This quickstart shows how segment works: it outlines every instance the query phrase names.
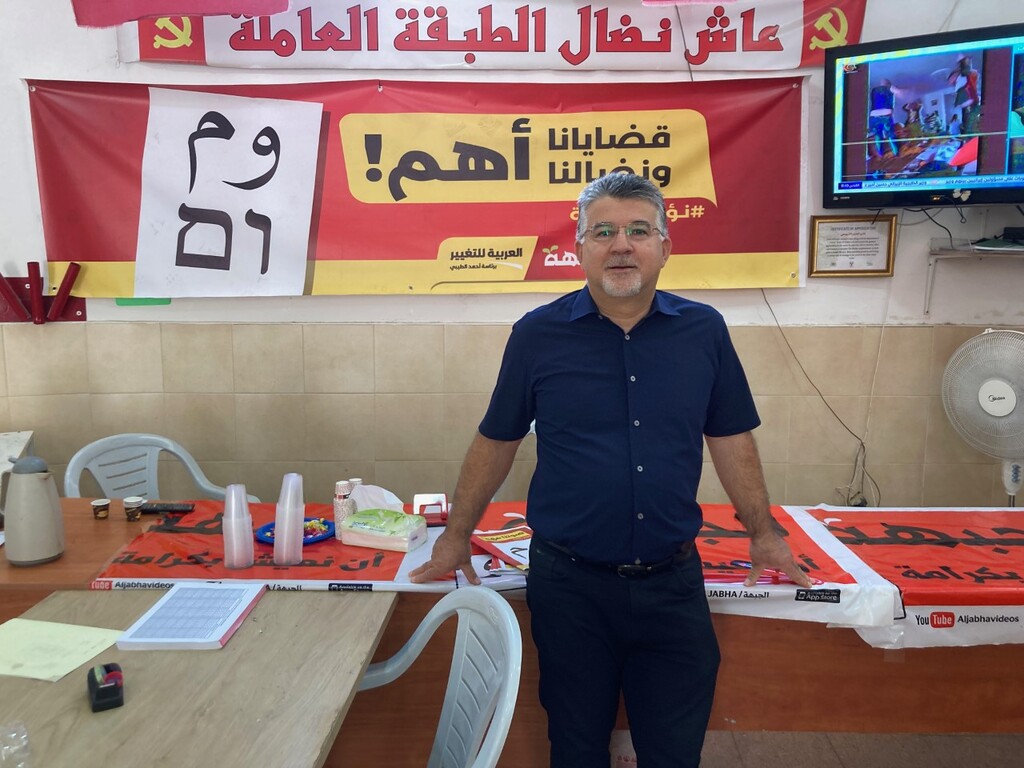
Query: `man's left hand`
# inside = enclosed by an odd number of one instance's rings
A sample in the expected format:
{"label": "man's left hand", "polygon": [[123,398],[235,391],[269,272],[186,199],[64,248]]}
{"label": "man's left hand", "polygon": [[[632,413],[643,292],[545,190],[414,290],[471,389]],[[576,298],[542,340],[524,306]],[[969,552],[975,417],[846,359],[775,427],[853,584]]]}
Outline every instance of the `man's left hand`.
{"label": "man's left hand", "polygon": [[786,574],[793,582],[803,587],[811,587],[812,583],[810,578],[796,562],[788,545],[783,538],[775,532],[771,531],[751,539],[750,548],[751,569],[744,582],[745,587],[754,586],[765,570],[773,570]]}

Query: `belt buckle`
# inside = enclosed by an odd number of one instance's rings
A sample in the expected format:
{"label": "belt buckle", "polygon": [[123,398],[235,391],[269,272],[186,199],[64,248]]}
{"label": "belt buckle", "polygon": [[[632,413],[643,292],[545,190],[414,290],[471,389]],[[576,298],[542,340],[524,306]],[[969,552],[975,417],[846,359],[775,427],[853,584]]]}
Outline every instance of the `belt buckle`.
{"label": "belt buckle", "polygon": [[646,576],[650,573],[650,566],[631,564],[616,566],[615,570],[618,576],[625,578],[630,578]]}

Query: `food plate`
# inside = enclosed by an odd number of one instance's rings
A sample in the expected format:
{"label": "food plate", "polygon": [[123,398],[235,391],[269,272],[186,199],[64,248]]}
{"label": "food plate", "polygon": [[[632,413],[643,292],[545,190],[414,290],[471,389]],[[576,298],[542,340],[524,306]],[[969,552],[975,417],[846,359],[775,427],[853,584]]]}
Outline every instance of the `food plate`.
{"label": "food plate", "polygon": [[[304,525],[303,545],[311,544],[334,537],[335,533],[335,526],[333,522],[325,518],[305,517]],[[276,525],[275,521],[256,528],[254,534],[255,540],[269,544],[274,544],[274,532]],[[312,530],[314,523],[324,526],[324,530]]]}

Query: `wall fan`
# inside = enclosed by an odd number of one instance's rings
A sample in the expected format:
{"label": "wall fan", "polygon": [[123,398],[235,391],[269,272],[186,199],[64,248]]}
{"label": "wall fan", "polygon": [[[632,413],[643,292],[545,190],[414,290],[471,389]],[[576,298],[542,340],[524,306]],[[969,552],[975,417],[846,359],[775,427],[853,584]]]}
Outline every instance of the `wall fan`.
{"label": "wall fan", "polygon": [[1003,462],[1002,478],[1009,498],[1009,505],[1013,506],[1024,475],[1024,332],[988,329],[983,333],[968,340],[955,351],[946,365],[942,383],[942,401],[949,420],[956,432],[972,447]]}

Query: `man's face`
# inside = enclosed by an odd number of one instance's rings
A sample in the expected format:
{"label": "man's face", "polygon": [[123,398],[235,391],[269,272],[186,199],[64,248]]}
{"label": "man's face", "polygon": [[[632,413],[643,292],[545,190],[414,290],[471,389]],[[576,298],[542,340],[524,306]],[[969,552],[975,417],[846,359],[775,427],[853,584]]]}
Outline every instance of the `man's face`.
{"label": "man's face", "polygon": [[587,213],[587,227],[592,228],[598,224],[606,224],[618,229],[609,242],[596,242],[588,235],[577,245],[578,255],[592,295],[599,301],[602,297],[613,298],[630,298],[655,289],[658,277],[671,252],[671,242],[666,235],[663,239],[656,231],[646,241],[628,238],[623,227],[636,222],[647,222],[653,227],[657,226],[657,211],[653,204],[643,200],[603,197],[592,203]]}

